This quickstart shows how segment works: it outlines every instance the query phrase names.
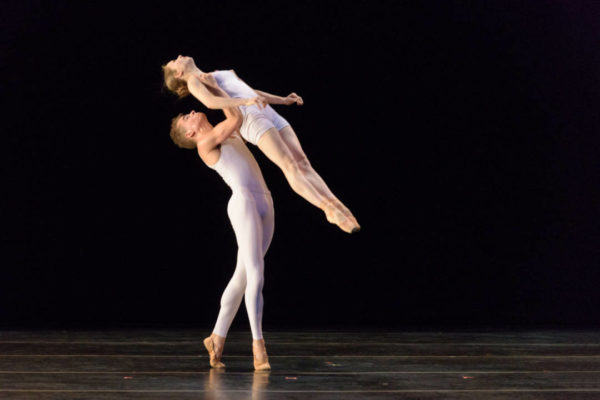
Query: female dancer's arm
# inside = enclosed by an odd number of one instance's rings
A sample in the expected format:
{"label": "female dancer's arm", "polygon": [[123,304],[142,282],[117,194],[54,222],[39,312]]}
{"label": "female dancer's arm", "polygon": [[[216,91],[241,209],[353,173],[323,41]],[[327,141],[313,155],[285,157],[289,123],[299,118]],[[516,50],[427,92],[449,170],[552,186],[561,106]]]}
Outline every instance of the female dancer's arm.
{"label": "female dancer's arm", "polygon": [[193,76],[188,79],[187,85],[190,93],[208,108],[211,109],[222,109],[255,104],[262,106],[264,102],[259,96],[249,99],[240,99],[225,97],[218,97],[211,93],[198,77]]}
{"label": "female dancer's arm", "polygon": [[[253,90],[269,104],[281,104],[290,105],[296,103],[299,105],[303,105],[303,99],[295,93],[292,93],[285,98],[280,96],[275,95],[265,92],[254,89]],[[199,76],[200,81],[211,88],[217,90],[221,90],[211,73],[204,73]]]}
{"label": "female dancer's arm", "polygon": [[290,105],[296,103],[299,105],[303,105],[303,99],[295,93],[292,93],[285,98],[283,97],[271,94],[255,89],[253,89],[258,95],[266,99],[269,104],[279,104]]}

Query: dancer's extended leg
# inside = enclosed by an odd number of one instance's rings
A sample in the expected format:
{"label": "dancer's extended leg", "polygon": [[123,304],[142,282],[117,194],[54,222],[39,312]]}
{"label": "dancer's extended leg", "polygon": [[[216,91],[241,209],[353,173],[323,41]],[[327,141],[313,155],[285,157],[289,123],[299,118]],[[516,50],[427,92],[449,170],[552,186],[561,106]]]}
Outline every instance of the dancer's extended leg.
{"label": "dancer's extended leg", "polygon": [[286,144],[299,167],[305,177],[322,196],[343,210],[347,217],[351,219],[358,227],[359,225],[355,218],[348,208],[334,195],[325,182],[312,166],[303,150],[295,132],[290,125],[284,127],[279,131],[282,139]]}
{"label": "dancer's extended leg", "polygon": [[276,128],[271,128],[259,139],[258,146],[262,152],[281,169],[293,190],[312,204],[324,211],[329,221],[336,224],[343,230],[348,233],[352,232],[355,227],[353,222],[340,210],[326,198],[320,194],[304,175],[290,150],[281,137],[279,132]]}

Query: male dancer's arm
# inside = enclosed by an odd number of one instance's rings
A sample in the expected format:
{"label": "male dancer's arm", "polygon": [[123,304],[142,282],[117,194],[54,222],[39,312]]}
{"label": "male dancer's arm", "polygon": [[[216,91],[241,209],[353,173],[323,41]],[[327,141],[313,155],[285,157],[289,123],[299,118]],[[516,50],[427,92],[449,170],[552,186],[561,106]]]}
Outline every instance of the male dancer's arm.
{"label": "male dancer's arm", "polygon": [[232,134],[239,129],[243,121],[243,115],[237,107],[232,108],[225,108],[223,109],[226,119],[218,124],[206,134],[203,137],[198,146],[199,151],[209,152],[224,141]]}
{"label": "male dancer's arm", "polygon": [[264,100],[259,96],[249,99],[239,99],[227,97],[219,97],[212,94],[199,78],[193,76],[188,79],[188,88],[192,95],[205,105],[208,109],[222,109],[247,105],[252,105],[256,104],[260,107],[264,106]]}
{"label": "male dancer's arm", "polygon": [[[215,96],[229,98],[230,96],[223,89],[219,87],[215,79],[209,74],[204,74],[200,76],[202,82],[206,84],[208,88]],[[246,139],[243,138],[238,129],[237,132],[240,138],[246,143]],[[266,102],[263,101],[262,107],[266,106]],[[240,108],[235,108],[238,109]]]}

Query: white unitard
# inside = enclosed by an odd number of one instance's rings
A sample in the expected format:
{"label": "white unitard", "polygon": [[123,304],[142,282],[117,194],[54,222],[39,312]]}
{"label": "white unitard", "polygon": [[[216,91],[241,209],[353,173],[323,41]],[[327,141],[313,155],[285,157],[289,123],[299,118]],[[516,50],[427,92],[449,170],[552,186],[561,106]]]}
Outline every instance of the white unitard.
{"label": "white unitard", "polygon": [[272,240],[274,228],[274,212],[272,198],[263,178],[257,162],[239,136],[233,135],[221,144],[221,154],[219,160],[210,167],[217,171],[232,190],[232,195],[228,203],[227,212],[234,230],[238,246],[237,263],[234,273],[221,298],[221,306],[214,331],[217,335],[225,337],[244,296],[253,339],[262,339],[262,322],[263,300],[262,290],[264,281],[264,263],[263,259]]}
{"label": "white unitard", "polygon": [[[240,109],[244,117],[240,132],[243,138],[255,145],[266,131],[271,128],[276,128],[278,131],[290,124],[271,107],[268,104],[265,108],[261,109],[255,105],[250,106],[241,106]],[[252,98],[257,96],[257,93],[237,76],[233,70],[219,70],[212,73],[220,88],[224,90],[231,98]]]}

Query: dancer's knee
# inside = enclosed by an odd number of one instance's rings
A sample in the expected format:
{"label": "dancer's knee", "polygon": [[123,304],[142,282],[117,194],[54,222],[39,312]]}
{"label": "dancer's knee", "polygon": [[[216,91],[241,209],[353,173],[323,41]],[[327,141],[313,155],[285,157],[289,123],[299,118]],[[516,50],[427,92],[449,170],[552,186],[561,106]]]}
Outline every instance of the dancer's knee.
{"label": "dancer's knee", "polygon": [[294,190],[299,191],[302,187],[301,183],[304,178],[304,173],[297,162],[291,158],[285,160],[283,168],[284,173],[288,181]]}
{"label": "dancer's knee", "polygon": [[307,157],[304,156],[296,160],[296,164],[297,163],[299,169],[304,173],[312,171],[312,167]]}
{"label": "dancer's knee", "polygon": [[249,274],[247,282],[246,290],[250,290],[258,292],[261,292],[264,285],[264,278],[263,274],[256,271],[255,273]]}
{"label": "dancer's knee", "polygon": [[291,156],[287,156],[282,159],[282,168],[288,177],[289,176],[294,176],[298,175],[301,171],[299,164]]}

